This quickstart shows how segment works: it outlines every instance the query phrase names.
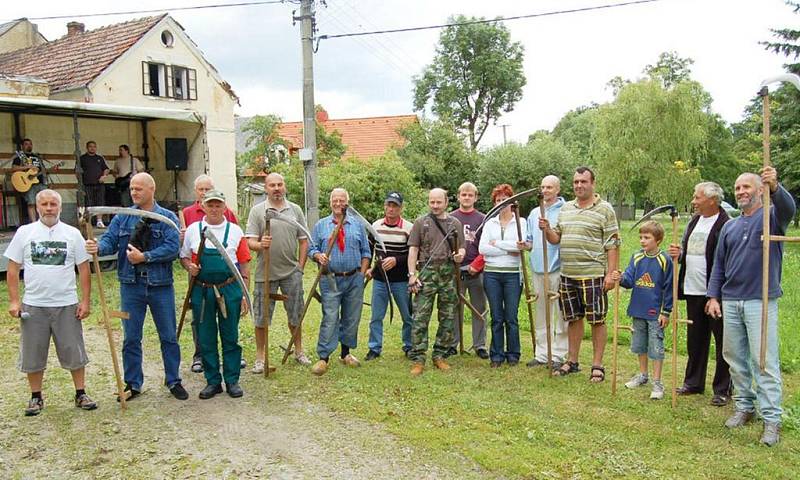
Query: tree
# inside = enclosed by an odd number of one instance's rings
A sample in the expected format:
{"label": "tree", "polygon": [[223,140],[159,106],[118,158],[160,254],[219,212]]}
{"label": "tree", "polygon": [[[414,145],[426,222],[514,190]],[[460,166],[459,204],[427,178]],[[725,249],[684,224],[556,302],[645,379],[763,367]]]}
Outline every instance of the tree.
{"label": "tree", "polygon": [[573,154],[577,158],[587,164],[591,163],[591,143],[596,127],[598,109],[598,105],[592,104],[593,105],[579,107],[568,112],[561,119],[554,128],[552,132],[553,137],[565,145]]}
{"label": "tree", "polygon": [[[759,42],[767,49],[795,60],[800,56],[800,43],[797,41],[800,40],[800,30],[787,28],[771,29],[774,37],[776,37],[776,41],[769,41]],[[800,63],[791,63],[783,66],[789,71],[796,74],[800,74]],[[800,3],[792,1],[786,1],[785,3],[793,8],[794,13],[800,13]]]}
{"label": "tree", "polygon": [[458,16],[448,21],[459,25],[447,27],[442,31],[434,60],[424,70],[421,76],[414,78],[414,108],[418,111],[423,111],[430,101],[433,113],[443,119],[448,119],[462,132],[466,132],[470,148],[475,151],[490,123],[495,123],[501,114],[512,111],[516,102],[522,98],[522,90],[526,83],[523,68],[523,46],[518,42],[511,42],[509,30],[499,21],[477,24],[484,18]]}
{"label": "tree", "polygon": [[652,79],[659,80],[665,89],[669,89],[680,83],[691,79],[691,70],[690,66],[694,63],[693,59],[680,57],[675,51],[670,52],[662,52],[659,56],[658,60],[655,65],[647,65],[644,70],[645,74]]}
{"label": "tree", "polygon": [[278,130],[282,120],[278,115],[272,114],[263,116],[259,115],[253,116],[241,130],[248,135],[246,143],[248,150],[240,154],[237,159],[237,165],[242,169],[250,169],[254,171],[262,171],[267,170],[270,165],[276,163],[274,155],[275,151],[272,145],[280,145],[286,148],[287,142],[279,136]]}
{"label": "tree", "polygon": [[398,156],[412,173],[419,184],[426,189],[443,188],[449,192],[450,198],[454,199],[459,185],[465,181],[474,181],[478,166],[478,155],[467,149],[463,140],[450,123],[440,120],[430,120],[422,118],[419,122],[410,123],[400,128],[400,134],[405,140],[405,144],[397,150]]}
{"label": "tree", "polygon": [[[562,181],[562,196],[570,195],[572,174],[578,162],[570,150],[550,135],[540,137],[526,144],[512,143],[492,148],[481,155],[478,178],[479,198],[479,206],[486,211],[491,207],[490,193],[495,186],[502,183],[509,183],[516,193],[539,186],[542,178],[547,175],[557,175]],[[528,212],[539,201],[532,197],[521,205],[522,213]]]}

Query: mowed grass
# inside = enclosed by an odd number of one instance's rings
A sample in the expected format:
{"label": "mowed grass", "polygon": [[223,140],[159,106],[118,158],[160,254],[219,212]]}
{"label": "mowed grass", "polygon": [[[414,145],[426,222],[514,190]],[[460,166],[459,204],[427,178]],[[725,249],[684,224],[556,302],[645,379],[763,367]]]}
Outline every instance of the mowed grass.
{"label": "mowed grass", "polygon": [[[772,450],[758,445],[761,423],[730,432],[721,425],[733,409],[710,407],[710,385],[706,395],[680,398],[677,408],[671,408],[669,395],[661,402],[648,401],[649,388],[628,391],[622,385],[637,369],[636,357],[628,351],[629,333],[620,334],[619,390],[615,398],[611,394],[611,334],[606,351],[607,382],[594,386],[588,380],[592,344],[585,340],[581,353],[582,373],[564,378],[550,378],[545,370],[524,367],[493,369],[473,355],[452,358],[453,369],[444,374],[429,367],[419,379],[408,376],[409,364],[401,352],[399,315],[391,326],[385,321],[384,353],[379,359],[352,370],[333,361],[327,375],[318,378],[291,361],[267,379],[244,372],[242,380],[246,391],[313,401],[335,411],[382,425],[400,440],[425,448],[444,465],[458,466],[470,459],[478,463],[491,478],[572,478],[619,477],[642,478],[796,478],[800,467],[799,435],[796,428],[800,411],[799,399],[800,335],[794,315],[800,307],[797,246],[787,245],[784,263],[784,297],[780,302],[781,361],[784,368],[784,406],[795,410],[785,418],[783,442]],[[0,340],[0,357],[10,369],[18,347],[16,322],[5,317],[2,321],[4,334]],[[278,348],[288,340],[284,310],[279,306],[271,332],[271,362],[278,365],[283,352]],[[315,301],[311,306],[304,331],[305,351],[314,358],[321,309]],[[249,318],[242,320],[241,337],[247,359],[252,363],[254,352],[253,330]],[[623,224],[622,265],[638,247],[638,235]],[[114,389],[112,376],[93,376],[90,365],[89,382],[93,391],[109,395]],[[145,330],[148,361],[159,361],[157,336],[150,321]],[[356,355],[365,356],[370,309],[364,306]],[[524,361],[531,357],[531,343],[526,310],[520,309]],[[23,398],[0,401],[0,416],[19,416]],[[678,382],[682,380],[685,363],[685,335],[682,328],[678,343]],[[46,387],[69,391],[69,375],[53,374]],[[119,303],[113,274],[105,275],[109,302],[114,309]],[[183,375],[187,377],[191,343],[188,335],[182,338],[184,364]],[[186,288],[185,273],[176,273],[179,306]],[[621,323],[630,323],[625,314],[629,294],[623,290],[620,312]],[[664,381],[669,388],[672,375],[669,354],[665,363]],[[316,269],[307,268],[305,288],[309,289]],[[93,362],[108,363],[105,351],[95,353]],[[23,375],[13,390],[21,394],[25,390]],[[92,323],[100,319],[96,298]],[[161,379],[147,379],[153,389]],[[465,337],[470,339],[469,322],[465,323]],[[6,295],[3,290],[1,308],[6,309]],[[437,323],[431,322],[431,344]],[[667,350],[671,351],[671,334],[667,334]],[[346,438],[333,440],[346,446]]]}

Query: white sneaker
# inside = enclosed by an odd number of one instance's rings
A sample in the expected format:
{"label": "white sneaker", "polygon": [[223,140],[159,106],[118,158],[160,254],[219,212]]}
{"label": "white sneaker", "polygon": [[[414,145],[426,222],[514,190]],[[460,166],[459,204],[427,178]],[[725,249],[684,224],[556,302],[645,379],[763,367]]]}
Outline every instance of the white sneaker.
{"label": "white sneaker", "polygon": [[252,373],[256,374],[260,374],[264,373],[264,369],[265,365],[264,361],[260,360],[256,360],[252,369]]}
{"label": "white sneaker", "polygon": [[650,397],[651,400],[659,400],[663,399],[664,395],[664,384],[660,381],[654,381],[652,391]]}
{"label": "white sneaker", "polygon": [[639,373],[634,376],[626,383],[625,382],[625,387],[631,389],[644,385],[648,382],[648,376],[645,374]]}
{"label": "white sneaker", "polygon": [[299,364],[305,366],[310,366],[311,362],[305,354],[301,352],[300,354],[295,356],[295,361]]}

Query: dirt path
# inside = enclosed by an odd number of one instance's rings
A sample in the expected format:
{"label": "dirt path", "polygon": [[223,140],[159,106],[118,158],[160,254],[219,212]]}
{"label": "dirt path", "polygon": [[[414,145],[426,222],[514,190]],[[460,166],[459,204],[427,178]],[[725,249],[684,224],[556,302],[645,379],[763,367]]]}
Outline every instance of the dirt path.
{"label": "dirt path", "polygon": [[0,396],[0,418],[4,427],[0,431],[0,472],[9,472],[3,478],[42,478],[56,475],[60,478],[269,478],[284,479],[307,478],[408,478],[421,479],[486,477],[474,463],[463,459],[464,471],[455,472],[437,467],[423,450],[404,444],[378,426],[338,415],[322,407],[286,396],[270,398],[256,387],[261,379],[243,372],[242,383],[246,393],[242,399],[231,399],[225,394],[206,401],[199,400],[196,395],[205,384],[203,376],[183,370],[184,384],[191,395],[189,401],[177,402],[159,383],[163,377],[159,352],[153,344],[145,346],[146,393],[130,403],[128,412],[123,415],[106,393],[114,390],[104,333],[99,327],[88,328],[85,334],[92,364],[89,375],[90,391],[100,403],[100,408],[92,412],[77,411],[69,402],[72,392],[68,374],[52,366],[57,364],[52,350],[45,383],[46,409],[39,417],[24,418],[21,410],[26,394],[26,387],[18,372],[9,367],[0,373],[4,385],[13,385],[13,390]]}

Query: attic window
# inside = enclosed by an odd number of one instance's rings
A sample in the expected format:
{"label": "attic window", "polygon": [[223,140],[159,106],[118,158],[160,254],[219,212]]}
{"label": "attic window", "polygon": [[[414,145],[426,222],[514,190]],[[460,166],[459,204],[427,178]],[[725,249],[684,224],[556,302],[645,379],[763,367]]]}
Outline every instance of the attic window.
{"label": "attic window", "polygon": [[161,41],[164,46],[169,48],[173,46],[174,42],[174,37],[172,33],[168,30],[164,30],[161,34]]}

